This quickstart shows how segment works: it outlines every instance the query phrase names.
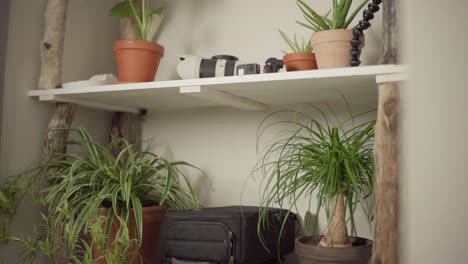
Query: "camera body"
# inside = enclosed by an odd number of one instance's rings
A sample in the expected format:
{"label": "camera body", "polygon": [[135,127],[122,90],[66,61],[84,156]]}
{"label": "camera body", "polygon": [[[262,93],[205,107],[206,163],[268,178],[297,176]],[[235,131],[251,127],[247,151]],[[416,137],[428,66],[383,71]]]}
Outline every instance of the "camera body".
{"label": "camera body", "polygon": [[210,59],[206,59],[196,55],[180,55],[178,56],[181,60],[177,68],[177,72],[182,79],[189,79],[206,78],[241,75],[256,74],[260,74],[260,65],[253,63],[247,63],[239,61],[237,57],[226,55],[222,55],[214,56]]}
{"label": "camera body", "polygon": [[276,73],[280,71],[284,66],[283,60],[281,60],[273,57],[266,60],[264,68],[264,73]]}

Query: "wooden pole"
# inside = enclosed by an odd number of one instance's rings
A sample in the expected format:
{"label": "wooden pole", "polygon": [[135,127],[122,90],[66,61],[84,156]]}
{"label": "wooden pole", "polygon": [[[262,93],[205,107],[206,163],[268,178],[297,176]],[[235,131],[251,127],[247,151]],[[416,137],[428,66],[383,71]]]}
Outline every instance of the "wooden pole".
{"label": "wooden pole", "polygon": [[[395,264],[399,263],[399,180],[401,171],[401,163],[400,156],[401,152],[400,125],[401,112],[400,85],[397,81],[379,84],[378,115],[376,127],[375,146],[376,172],[376,197],[375,220],[375,234],[372,264]],[[395,64],[399,63],[398,42],[398,16],[399,0],[383,0],[383,27],[384,53],[382,59],[382,64]]]}
{"label": "wooden pole", "polygon": [[[109,141],[111,142],[117,138],[123,138],[127,140],[131,143],[135,144],[140,136],[141,132],[141,119],[140,115],[128,113],[120,112],[115,112],[112,117],[111,128],[110,132]],[[137,39],[137,29],[136,24],[133,18],[125,18],[121,20],[120,24],[121,34],[121,39],[128,40],[133,40]],[[116,156],[119,154],[123,146],[116,146],[112,149],[112,153]]]}
{"label": "wooden pole", "polygon": [[[63,55],[65,34],[66,20],[68,8],[68,0],[48,0],[46,6],[44,15],[45,19],[43,39],[40,44],[41,68],[38,84],[38,89],[53,89],[61,87],[62,80],[61,79],[62,75]],[[42,155],[42,161],[47,162],[56,153],[64,153],[66,149],[64,142],[68,137],[68,131],[53,131],[47,133],[47,137],[44,144]],[[53,130],[66,128],[70,128],[72,124],[76,105],[65,103],[58,103],[54,113],[48,125],[48,130]],[[54,263],[59,264],[64,264],[68,263],[68,257],[66,244],[62,237],[55,237],[53,243],[53,253]]]}

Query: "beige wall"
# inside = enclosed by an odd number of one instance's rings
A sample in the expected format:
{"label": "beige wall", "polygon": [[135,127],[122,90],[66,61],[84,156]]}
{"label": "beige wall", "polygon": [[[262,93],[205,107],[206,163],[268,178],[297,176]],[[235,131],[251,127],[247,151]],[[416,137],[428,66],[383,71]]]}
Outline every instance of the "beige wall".
{"label": "beige wall", "polygon": [[468,56],[468,36],[467,32],[468,20],[466,14],[468,7],[468,1],[460,0],[447,1],[431,0],[404,1],[406,38],[406,54],[411,67],[411,80],[404,89],[405,107],[405,144],[404,159],[405,165],[402,181],[402,237],[403,263],[410,264],[468,263],[468,191],[468,174],[467,170],[468,158],[468,105],[468,72],[467,68]]}
{"label": "beige wall", "polygon": [[[35,99],[26,97],[28,90],[35,89],[39,72],[39,42],[41,38],[43,27],[43,12],[46,0],[11,0],[4,95],[0,166],[1,180],[12,174],[20,172],[28,166],[39,160],[42,143],[42,132],[46,130],[49,117],[53,110],[53,105],[40,103]],[[99,73],[114,72],[114,61],[112,53],[112,42],[118,38],[118,21],[113,18],[107,17],[108,8],[112,5],[113,1],[80,0],[82,1],[70,1],[65,48],[63,81],[72,81],[89,78],[93,74]],[[106,142],[110,121],[110,114],[98,111],[79,109],[74,126],[82,125],[90,130],[95,137],[102,142]],[[20,208],[13,227],[15,234],[19,236],[32,235],[32,225],[38,222],[38,211],[27,204]],[[16,251],[2,247],[0,254],[7,263],[15,263],[16,257]]]}
{"label": "beige wall", "polygon": [[[210,178],[212,189],[197,175],[193,175],[202,200],[206,206],[218,206],[238,204],[247,204],[258,205],[259,180],[254,181],[249,175],[258,158],[256,151],[256,134],[259,123],[273,110],[265,112],[250,112],[228,108],[216,108],[191,111],[149,113],[144,124],[143,138],[152,142],[151,146],[158,151],[171,151],[176,158],[191,162],[205,170]],[[249,0],[199,0],[187,11],[187,0],[172,1],[177,6],[185,2],[185,9],[168,9],[168,15],[179,18],[184,21],[188,18],[184,15],[190,14],[193,23],[183,26],[181,21],[166,21],[165,28],[161,34],[160,43],[169,51],[163,61],[157,76],[159,80],[177,78],[175,70],[177,58],[173,55],[188,52],[206,57],[219,54],[230,54],[238,56],[243,61],[256,62],[262,65],[268,57],[282,57],[282,51],[286,46],[276,30],[280,28],[292,35],[297,32],[299,37],[309,38],[311,33],[294,22],[302,19],[300,12],[293,1]],[[363,54],[364,64],[376,64],[380,57],[381,13],[376,15],[373,27],[366,34],[368,45]],[[359,213],[357,226],[361,236],[372,237],[369,226],[363,215]],[[320,10],[326,10],[329,3],[325,1],[314,1]],[[281,107],[277,109],[297,109],[297,105]],[[303,215],[307,203],[303,202],[300,207]],[[191,45],[187,46],[186,40],[191,41]]]}

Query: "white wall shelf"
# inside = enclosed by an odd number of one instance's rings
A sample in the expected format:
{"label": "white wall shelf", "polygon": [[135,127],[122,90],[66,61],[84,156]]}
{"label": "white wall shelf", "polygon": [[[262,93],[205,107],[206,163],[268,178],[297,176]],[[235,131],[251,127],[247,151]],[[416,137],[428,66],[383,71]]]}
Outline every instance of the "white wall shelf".
{"label": "white wall shelf", "polygon": [[32,90],[27,94],[32,97],[38,97],[41,101],[50,102],[64,102],[75,103],[85,107],[94,108],[109,111],[122,111],[136,113],[143,109],[151,111],[168,111],[209,107],[228,106],[246,110],[262,111],[274,106],[307,103],[332,102],[341,100],[335,90],[341,91],[352,104],[377,105],[377,84],[376,79],[383,80],[385,76],[406,76],[408,67],[400,65],[378,65],[359,67],[296,72],[291,72],[255,75],[214,78],[186,80],[163,81],[155,82],[74,88],[46,90]]}

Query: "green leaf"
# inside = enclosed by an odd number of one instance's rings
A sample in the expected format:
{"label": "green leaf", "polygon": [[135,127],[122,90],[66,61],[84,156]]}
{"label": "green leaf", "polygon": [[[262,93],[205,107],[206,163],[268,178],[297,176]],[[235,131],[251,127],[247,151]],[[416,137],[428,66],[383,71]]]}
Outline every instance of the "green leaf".
{"label": "green leaf", "polygon": [[305,215],[304,220],[304,225],[305,235],[309,236],[313,235],[314,227],[314,217],[310,210],[308,210]]}
{"label": "green leaf", "polygon": [[165,11],[165,7],[160,7],[155,9],[154,9],[149,12],[149,15],[155,15],[153,14],[161,16],[164,11]]}
{"label": "green leaf", "polygon": [[354,11],[348,19],[343,26],[343,29],[347,29],[351,23],[352,23],[357,14],[363,9],[368,2],[368,0],[364,0]]}
{"label": "green leaf", "polygon": [[297,4],[299,8],[300,8],[304,15],[308,17],[321,27],[321,30],[326,30],[330,29],[330,28],[323,18],[309,6],[304,2],[301,0],[297,0]]}
{"label": "green leaf", "polygon": [[133,15],[130,1],[134,1],[132,0],[125,0],[112,7],[111,10],[110,9],[109,14],[110,16],[121,17],[129,17]]}

